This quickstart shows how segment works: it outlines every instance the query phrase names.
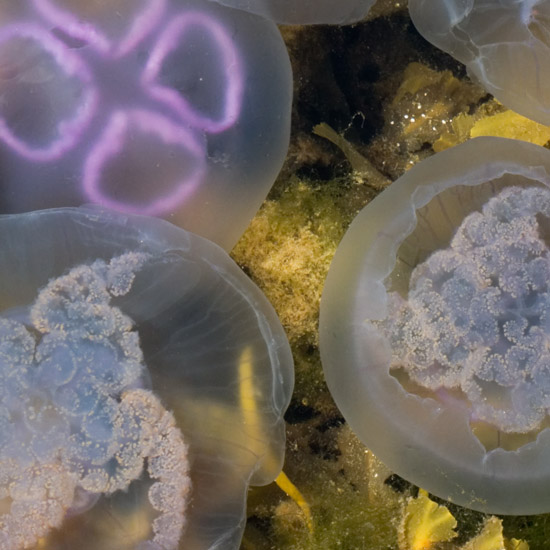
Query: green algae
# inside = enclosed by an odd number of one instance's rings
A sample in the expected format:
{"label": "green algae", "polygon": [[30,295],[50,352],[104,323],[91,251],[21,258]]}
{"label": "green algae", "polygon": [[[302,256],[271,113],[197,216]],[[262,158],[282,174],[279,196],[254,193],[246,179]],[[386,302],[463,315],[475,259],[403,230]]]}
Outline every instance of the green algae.
{"label": "green algae", "polygon": [[[276,502],[271,494],[273,510],[255,508],[257,513],[245,532],[243,548],[247,548],[247,542],[257,549],[280,548],[299,550],[317,549],[321,550],[371,548],[389,549],[394,548],[397,535],[397,519],[401,514],[402,498],[382,482],[388,472],[361,444],[345,426],[328,428],[329,434],[325,441],[333,440],[333,450],[341,449],[337,456],[332,455],[330,447],[307,458],[307,464],[301,464],[296,455],[298,451],[288,458],[285,467],[290,477],[298,479],[303,494],[309,499],[314,522],[313,534],[307,531],[298,508],[293,502],[286,500]],[[274,513],[273,519],[267,523],[261,524],[261,512],[265,514]],[[251,495],[252,502],[259,496]],[[263,489],[254,489],[259,493]],[[296,442],[291,432],[290,437]],[[258,536],[263,531],[264,537]],[[309,437],[307,444],[312,443]]]}
{"label": "green algae", "polygon": [[317,187],[306,184],[295,178],[276,199],[266,201],[231,254],[238,263],[245,266],[253,278],[275,306],[291,342],[301,338],[316,342],[318,309],[323,282],[337,245],[349,220],[338,205],[338,195],[343,193],[339,185]]}

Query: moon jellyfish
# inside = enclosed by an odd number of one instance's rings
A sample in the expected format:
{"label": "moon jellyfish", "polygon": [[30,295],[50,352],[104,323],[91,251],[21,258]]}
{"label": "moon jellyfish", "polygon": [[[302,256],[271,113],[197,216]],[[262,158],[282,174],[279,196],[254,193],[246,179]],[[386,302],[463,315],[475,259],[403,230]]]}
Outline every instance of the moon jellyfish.
{"label": "moon jellyfish", "polygon": [[332,0],[317,0],[313,2],[306,0],[255,0],[251,2],[247,0],[215,0],[219,3],[261,15],[280,24],[349,24],[365,18],[375,0],[340,0],[336,3]]}
{"label": "moon jellyfish", "polygon": [[504,514],[530,514],[550,511],[550,283],[550,154],[546,149],[523,142],[493,138],[478,138],[432,157],[414,167],[369,204],[352,223],[337,252],[330,269],[322,299],[320,328],[322,358],[328,386],[347,420],[368,447],[395,472],[440,497],[481,511]]}
{"label": "moon jellyfish", "polygon": [[506,106],[521,114],[545,125],[550,123],[550,0],[410,0],[408,4],[411,17],[415,26],[425,39],[465,64],[471,76]]}
{"label": "moon jellyfish", "polygon": [[13,550],[32,548],[98,550],[156,550],[238,548],[244,523],[248,483],[265,484],[273,480],[281,469],[285,441],[283,417],[293,385],[292,359],[284,332],[267,300],[222,250],[210,242],[158,219],[113,213],[96,208],[69,208],[0,217],[0,549]]}
{"label": "moon jellyfish", "polygon": [[0,0],[0,208],[7,213],[92,203],[123,212],[157,216],[209,238],[228,249],[234,245],[267,194],[285,158],[289,140],[292,78],[287,51],[276,25],[252,14],[200,0],[124,0],[84,2],[80,0]]}

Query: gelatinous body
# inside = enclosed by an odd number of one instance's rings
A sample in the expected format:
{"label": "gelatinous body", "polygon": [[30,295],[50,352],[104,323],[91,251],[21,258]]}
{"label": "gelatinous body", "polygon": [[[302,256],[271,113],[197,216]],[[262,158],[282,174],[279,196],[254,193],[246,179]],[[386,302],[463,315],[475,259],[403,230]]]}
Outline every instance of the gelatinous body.
{"label": "gelatinous body", "polygon": [[238,548],[243,522],[247,484],[272,481],[280,469],[284,447],[283,415],[292,387],[292,361],[284,334],[268,302],[221,250],[211,243],[160,220],[129,216],[96,209],[64,209],[0,217],[0,549],[9,550],[32,548],[59,548],[155,550]]}
{"label": "gelatinous body", "polygon": [[550,297],[547,278],[550,271],[550,252],[544,238],[539,220],[550,219],[550,189],[510,187],[505,189],[463,220],[448,247],[437,251],[415,267],[410,276],[408,297],[404,299],[398,292],[389,292],[387,318],[378,325],[390,342],[392,350],[392,368],[403,368],[411,381],[434,392],[459,391],[469,401],[471,421],[488,423],[503,432],[527,433],[538,429],[550,410],[550,355],[546,345],[550,340]]}
{"label": "gelatinous body", "polygon": [[120,0],[89,3],[78,0],[24,0],[15,4],[9,0],[0,0],[0,171],[0,205],[5,213],[92,202],[124,212],[159,216],[231,248],[266,195],[279,170],[288,145],[291,92],[291,72],[286,50],[275,24],[249,14],[200,0]]}
{"label": "gelatinous body", "polygon": [[124,490],[144,473],[145,461],[149,477],[154,481],[149,490],[149,503],[160,514],[152,522],[152,539],[142,548],[177,549],[183,530],[186,504],[190,488],[186,446],[172,414],[164,409],[158,398],[151,391],[142,388],[143,355],[131,319],[110,304],[113,297],[125,295],[130,289],[135,273],[147,260],[147,254],[129,253],[113,258],[109,263],[99,260],[90,265],[82,265],[49,282],[30,307],[27,323],[0,317],[0,372],[1,388],[0,467],[2,479],[1,495],[8,511],[0,516],[0,547],[7,550],[32,547],[53,529],[61,527],[65,514],[73,505],[75,494],[107,495]]}
{"label": "gelatinous body", "polygon": [[550,510],[550,356],[547,349],[550,338],[548,276],[550,265],[550,154],[544,149],[526,143],[494,138],[479,138],[431,158],[410,170],[362,211],[349,229],[334,258],[323,295],[321,311],[321,351],[327,382],[343,414],[368,447],[400,475],[439,496],[476,509],[498,513],[536,513]]}
{"label": "gelatinous body", "polygon": [[366,16],[370,8],[374,4],[374,0],[340,0],[336,3],[332,0],[318,0],[312,3],[305,0],[215,0],[221,4],[261,15],[280,24],[349,24],[360,20]]}
{"label": "gelatinous body", "polygon": [[470,74],[488,91],[504,104],[518,113],[544,124],[550,124],[550,0],[409,0],[409,9],[411,17],[418,31],[429,41],[466,65]]}

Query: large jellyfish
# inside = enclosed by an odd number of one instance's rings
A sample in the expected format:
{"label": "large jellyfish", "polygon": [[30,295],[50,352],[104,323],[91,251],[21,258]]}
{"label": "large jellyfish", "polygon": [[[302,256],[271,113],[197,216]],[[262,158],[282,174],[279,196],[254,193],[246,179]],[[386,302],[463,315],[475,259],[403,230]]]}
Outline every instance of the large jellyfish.
{"label": "large jellyfish", "polygon": [[544,125],[550,125],[550,1],[544,0],[410,0],[408,4],[411,17],[415,26],[425,39],[466,65],[469,74],[501,102],[509,108]]}
{"label": "large jellyfish", "polygon": [[159,216],[214,241],[228,249],[232,247],[267,194],[285,158],[289,140],[292,79],[287,51],[276,25],[260,17],[204,0],[124,0],[84,2],[80,0],[0,0],[0,209],[6,213],[94,203],[123,212]]}
{"label": "large jellyfish", "polygon": [[0,550],[44,549],[123,550],[229,549],[238,547],[244,522],[247,485],[271,482],[281,468],[285,437],[282,417],[292,389],[292,362],[286,338],[270,304],[225,253],[214,244],[157,219],[111,213],[95,208],[53,210],[0,217]]}
{"label": "large jellyfish", "polygon": [[415,166],[368,205],[352,223],[335,256],[323,293],[320,320],[321,353],[328,386],[346,419],[371,450],[395,472],[438,496],[483,512],[506,514],[538,514],[550,510],[550,287],[547,276],[550,270],[550,151],[525,142],[488,137],[477,138],[436,155]]}

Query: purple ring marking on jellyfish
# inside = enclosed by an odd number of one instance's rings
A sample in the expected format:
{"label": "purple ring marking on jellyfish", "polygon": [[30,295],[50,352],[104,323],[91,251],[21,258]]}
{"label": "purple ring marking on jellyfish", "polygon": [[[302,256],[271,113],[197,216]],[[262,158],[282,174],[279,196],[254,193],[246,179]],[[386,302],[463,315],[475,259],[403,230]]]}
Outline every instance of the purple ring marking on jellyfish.
{"label": "purple ring marking on jellyfish", "polygon": [[[83,181],[83,189],[86,196],[94,203],[123,212],[155,216],[165,214],[172,211],[185,202],[188,197],[194,193],[202,181],[206,170],[206,152],[204,146],[196,140],[193,134],[183,127],[173,123],[168,119],[156,113],[140,109],[123,110],[117,111],[113,113],[103,133],[91,151],[84,164]],[[142,132],[156,135],[166,143],[179,145],[186,149],[197,160],[197,165],[191,174],[183,181],[176,185],[173,191],[158,198],[148,205],[138,206],[111,198],[100,189],[102,168],[109,159],[117,156],[124,147],[126,133],[130,124],[134,125]]]}
{"label": "purple ring marking on jellyfish", "polygon": [[[192,11],[181,14],[173,20],[159,39],[150,56],[141,78],[142,84],[151,96],[173,108],[184,121],[210,133],[220,133],[235,124],[240,114],[243,91],[243,73],[242,64],[236,48],[229,34],[220,23],[210,16],[200,12]],[[202,26],[208,31],[217,43],[221,55],[227,84],[222,116],[217,120],[199,114],[181,94],[173,88],[159,84],[157,80],[163,62],[167,55],[175,49],[185,32],[192,26]]]}
{"label": "purple ring marking on jellyfish", "polygon": [[137,14],[130,28],[123,39],[117,45],[112,41],[93,24],[85,22],[70,12],[56,6],[49,0],[33,0],[36,10],[49,21],[60,28],[69,35],[89,43],[102,53],[109,53],[114,58],[122,57],[132,50],[142,39],[154,29],[165,11],[166,0],[149,0],[148,4],[141,12]]}
{"label": "purple ring marking on jellyfish", "polygon": [[85,93],[78,113],[73,118],[60,121],[57,126],[60,137],[52,142],[47,147],[39,148],[33,147],[16,136],[9,128],[4,118],[0,116],[0,139],[22,156],[33,161],[51,161],[61,157],[78,143],[81,135],[85,130],[97,107],[98,97],[90,71],[83,61],[62,43],[42,28],[30,23],[18,23],[7,27],[0,31],[0,46],[7,41],[17,38],[24,38],[38,43],[42,49],[51,55],[67,75],[77,77],[82,82]]}

